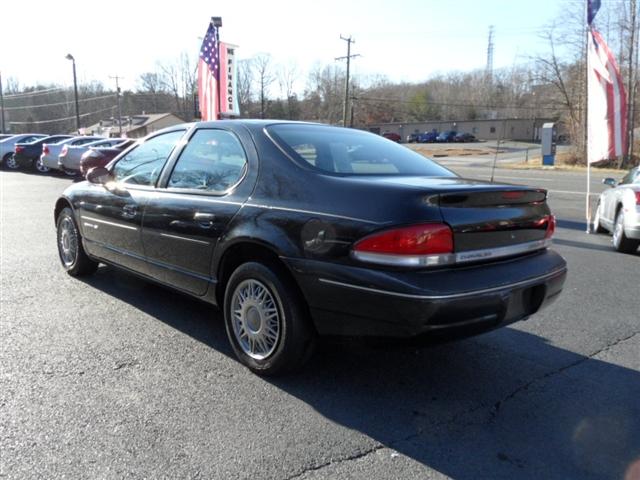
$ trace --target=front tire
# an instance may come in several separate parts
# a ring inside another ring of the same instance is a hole
[[[595,213],[592,228],[594,233],[601,234],[605,233],[608,231],[603,227],[602,227],[600,219],[601,219],[601,211],[602,203],[598,202]]]
[[[78,227],[71,209],[67,207],[63,209],[59,215],[56,223],[57,227],[57,240],[59,256],[63,267],[68,274],[72,276],[79,276],[91,274],[95,272],[99,263],[91,259],[86,253],[82,244],[82,239]]]
[[[50,168],[44,165],[40,157],[37,157],[33,162],[33,167],[35,171],[42,174],[50,172]]]
[[[640,245],[640,241],[628,238],[625,233],[624,228],[624,213],[623,209],[620,209],[616,217],[613,234],[613,246],[618,252],[625,253],[634,253]]]
[[[299,369],[312,354],[315,341],[315,332],[308,316],[306,305],[296,286],[281,267],[254,262],[248,262],[239,266],[232,274],[225,289],[224,310],[225,327],[233,350],[241,362],[254,372],[261,375],[275,375]]]

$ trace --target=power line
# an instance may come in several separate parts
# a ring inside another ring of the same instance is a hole
[[[5,110],[27,110],[39,108],[50,107],[54,106],[67,105],[73,103],[73,99],[69,101],[47,104],[35,105],[31,106],[11,107],[6,107]],[[84,102],[109,98],[113,98],[115,96],[112,94],[108,95],[94,97],[91,97],[77,100],[80,102]]]
[[[24,122],[19,122],[11,121],[7,123],[17,125],[23,125],[40,124],[51,123],[70,120],[77,118],[74,114],[73,116],[53,119],[48,120],[44,120]],[[96,113],[101,113],[108,110],[112,110],[114,106],[92,112],[81,114],[80,117],[85,117],[91,115],[98,114]]]
[[[47,89],[39,90],[31,92],[25,92],[7,95],[4,95],[5,99],[20,98],[25,97],[42,95],[51,93],[57,91],[66,90],[66,88],[60,87]]]

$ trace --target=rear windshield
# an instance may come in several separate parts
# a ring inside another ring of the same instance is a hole
[[[453,177],[454,173],[407,148],[377,135],[358,130],[318,125],[290,124],[279,124],[266,127],[269,133],[279,145],[295,160],[324,172],[345,175],[410,175],[440,177]]]

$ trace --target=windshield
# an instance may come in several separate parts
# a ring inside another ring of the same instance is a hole
[[[280,147],[284,149],[289,156],[298,162],[328,173],[347,175],[409,175],[439,177],[454,177],[454,173],[417,153],[377,135],[358,130],[318,125],[296,124],[279,124],[267,127],[267,131]]]

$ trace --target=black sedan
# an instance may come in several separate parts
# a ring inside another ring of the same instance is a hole
[[[545,190],[465,179],[410,150],[371,133],[315,124],[235,120],[182,125],[156,132],[103,167],[92,169],[86,181],[69,186],[54,207],[58,249],[62,265],[70,275],[91,274],[100,262],[115,265],[219,306],[223,311],[228,338],[239,359],[256,373],[275,374],[300,366],[311,355],[316,335],[352,335],[410,337],[441,331],[463,335],[490,330],[528,317],[559,296],[566,276],[566,262],[549,248],[556,223],[547,206]]]

